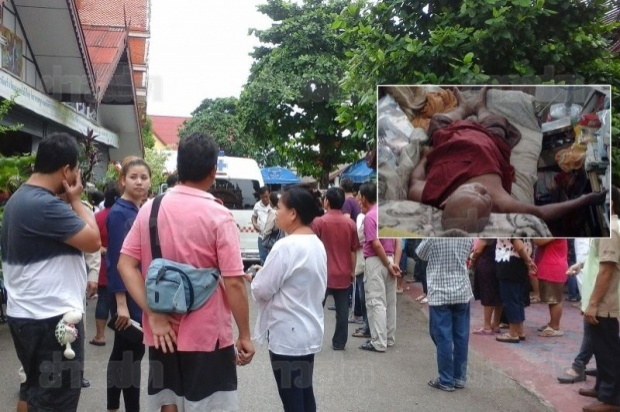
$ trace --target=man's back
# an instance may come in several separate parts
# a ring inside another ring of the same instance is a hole
[[[446,239],[426,239],[422,241],[416,252],[424,260],[428,261],[427,272],[428,293],[429,305],[441,305],[463,303],[468,302],[472,296],[471,286],[466,267],[466,260],[473,246],[473,240],[466,238],[461,239],[453,238]]]
[[[238,229],[230,212],[211,195],[206,192],[182,185],[178,185],[168,191],[162,200],[157,223],[161,249],[164,258],[202,268],[217,267],[223,276],[238,276],[243,273],[243,264],[241,259]],[[205,305],[184,318],[184,327],[178,331],[178,349],[185,351],[213,351],[219,337],[220,347],[232,344],[232,320],[222,284]],[[153,202],[148,202],[141,209],[132,228],[126,238],[121,253],[141,261],[143,276],[152,260],[148,222]],[[148,322],[143,325],[147,344],[152,345],[150,328]]]
[[[71,310],[83,311],[83,299],[86,288],[86,269],[82,252],[63,242],[79,232],[85,226],[85,222],[78,217],[68,204],[61,200],[49,191],[40,187],[24,183],[9,200],[5,208],[2,228],[1,243],[2,257],[6,288],[9,296],[7,310],[9,316],[21,318],[44,319],[63,314]]]
[[[359,242],[356,227],[351,219],[342,214],[340,210],[330,210],[324,215],[316,219],[313,223],[313,229],[324,245],[327,253],[328,279],[328,287],[333,288],[347,288],[351,282],[351,276],[353,272],[351,257],[351,252],[355,252],[359,247]]]

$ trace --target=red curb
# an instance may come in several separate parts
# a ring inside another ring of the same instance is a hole
[[[579,388],[593,388],[596,378],[588,377],[586,381],[574,384],[560,384],[556,377],[571,365],[572,360],[579,350],[583,333],[581,313],[578,309],[565,302],[561,325],[566,335],[556,338],[544,338],[536,336],[537,321],[542,325],[548,318],[548,306],[543,304],[534,304],[526,309],[526,322],[527,340],[516,344],[498,343],[493,336],[476,335],[470,334],[469,348],[476,353],[537,397],[543,402],[560,411],[579,410],[594,400],[578,395]],[[482,307],[479,301],[472,301],[471,320],[472,330],[482,325]],[[406,293],[414,299],[423,292],[420,283],[412,283]],[[428,305],[420,304],[422,310],[428,318]]]

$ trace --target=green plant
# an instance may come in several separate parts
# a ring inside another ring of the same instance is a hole
[[[94,130],[88,129],[86,134],[78,141],[80,148],[79,161],[80,169],[82,173],[82,180],[84,183],[91,182],[93,175],[93,171],[96,164],[102,160],[102,154],[95,140],[98,135],[94,135]]]

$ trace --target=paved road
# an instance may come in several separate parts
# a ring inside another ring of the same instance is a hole
[[[398,311],[397,344],[385,354],[371,353],[357,349],[363,339],[350,337],[345,351],[335,353],[330,346],[335,320],[333,311],[326,310],[326,331],[323,351],[317,355],[315,362],[315,390],[319,411],[537,411],[553,410],[480,356],[470,351],[469,380],[465,389],[447,393],[429,387],[426,382],[437,375],[434,347],[428,335],[428,320],[421,307],[413,301],[410,294],[399,295]],[[239,393],[242,411],[281,411],[280,404],[270,367],[266,347],[259,347],[252,364],[239,369]],[[86,376],[93,384],[90,388],[83,390],[79,411],[105,411],[105,371],[110,350],[112,334],[107,333],[108,343],[105,347],[96,347],[86,344]],[[13,410],[17,397],[18,379],[17,374],[18,364],[6,325],[0,325],[0,363],[2,370],[0,377],[0,411]],[[94,330],[94,301],[89,301],[86,330]],[[146,380],[146,362],[143,362],[143,387]],[[87,339],[93,336],[93,332],[87,332]],[[351,332],[356,325],[350,325]]]

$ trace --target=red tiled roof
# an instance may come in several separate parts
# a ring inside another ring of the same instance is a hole
[[[76,3],[81,22],[84,24],[124,27],[126,21],[129,28],[136,31],[149,32],[149,4],[150,0],[76,0]]]
[[[176,148],[179,141],[178,131],[182,128],[183,122],[190,119],[190,117],[157,116],[149,116],[152,121],[152,128],[155,135],[160,141],[170,148]]]
[[[116,70],[119,61],[125,49],[127,34],[125,28],[120,28],[82,25],[89,56],[95,73],[98,96],[100,98],[104,95]]]

